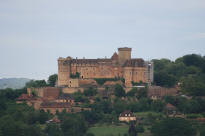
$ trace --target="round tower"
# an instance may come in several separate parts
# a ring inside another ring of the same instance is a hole
[[[126,60],[130,60],[131,58],[131,50],[133,49],[126,47],[122,47],[124,48],[118,48],[118,52],[119,56],[118,54],[119,58],[119,64],[122,65],[124,64]]]

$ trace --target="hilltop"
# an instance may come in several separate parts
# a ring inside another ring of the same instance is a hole
[[[0,79],[0,89],[10,88],[15,89],[23,88],[28,81],[30,81],[30,79],[26,78],[4,78]]]

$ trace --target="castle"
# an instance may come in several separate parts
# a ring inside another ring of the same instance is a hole
[[[153,64],[152,62],[144,61],[143,59],[135,58],[131,58],[131,53],[132,49],[127,47],[122,47],[124,48],[118,48],[118,53],[114,53],[111,58],[91,59],[77,59],[71,57],[63,58],[61,56],[58,60],[58,84],[57,82],[58,87],[63,87],[74,88],[79,87],[81,83],[89,83],[91,84],[95,82],[94,79],[110,79],[117,78],[124,79],[124,83],[125,87],[132,87],[133,83],[137,83],[141,82],[150,84],[153,80]]]

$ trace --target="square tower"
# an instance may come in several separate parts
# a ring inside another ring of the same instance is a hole
[[[122,47],[124,48],[118,48],[119,60],[119,64],[122,65],[123,65],[126,61],[131,59],[131,50],[133,49],[126,47]]]

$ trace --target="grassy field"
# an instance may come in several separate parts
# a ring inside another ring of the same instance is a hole
[[[122,136],[126,133],[128,132],[128,126],[101,126],[97,127],[93,127],[88,130],[88,132],[90,132],[94,134],[96,135],[94,136]]]

